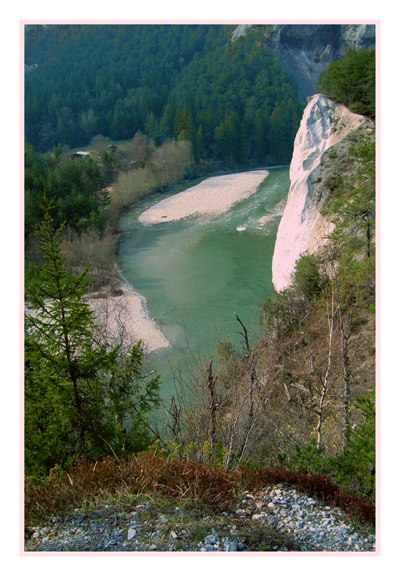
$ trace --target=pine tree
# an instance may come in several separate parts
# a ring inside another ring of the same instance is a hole
[[[44,474],[57,464],[66,467],[81,459],[88,460],[101,458],[109,454],[125,454],[146,447],[150,440],[147,424],[146,415],[159,404],[158,377],[144,384],[140,371],[144,360],[144,354],[140,340],[124,358],[119,347],[110,349],[93,338],[97,332],[95,318],[85,299],[85,279],[88,269],[78,276],[69,275],[65,267],[65,259],[60,249],[62,227],[54,234],[52,229],[51,206],[44,197],[43,207],[45,215],[38,233],[40,249],[45,261],[41,271],[43,281],[26,288],[31,311],[26,317],[25,362],[25,453],[27,474]]]
[[[328,67],[321,74],[316,89],[339,101],[344,103],[352,111],[359,114],[363,114],[375,119],[375,89],[376,85],[375,66],[375,50],[363,49],[356,49],[352,48],[347,53],[345,57],[337,61],[331,61]]]

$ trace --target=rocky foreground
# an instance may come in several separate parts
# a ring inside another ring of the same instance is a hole
[[[245,492],[238,503],[236,512],[209,515],[199,512],[194,519],[193,511],[176,506],[167,508],[151,501],[131,506],[129,510],[116,506],[97,507],[94,511],[77,510],[65,518],[53,518],[39,526],[27,528],[26,552],[72,552],[76,551],[119,552],[247,552],[251,551],[278,552],[341,552],[366,553],[375,552],[375,537],[369,529],[352,526],[339,508],[326,505],[289,487],[279,484],[256,492]]]

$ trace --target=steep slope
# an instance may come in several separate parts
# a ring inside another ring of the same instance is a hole
[[[294,75],[298,84],[300,97],[304,99],[314,94],[316,90],[316,84],[320,75],[332,60],[337,60],[343,57],[350,48],[371,48],[375,46],[375,25],[274,25],[267,35],[267,44],[272,50],[275,55],[279,57],[284,68]]]
[[[265,46],[271,49],[274,55],[279,58],[282,66],[295,77],[298,85],[300,97],[304,100],[316,92],[316,84],[320,75],[326,68],[331,61],[342,58],[350,48],[371,48],[375,46],[375,24],[342,25],[332,24],[304,24],[296,25],[277,24],[265,26]],[[232,35],[232,40],[236,41],[239,37],[247,35],[254,25],[245,25],[241,24],[235,29]]]
[[[363,116],[351,113],[344,105],[337,103],[319,93],[310,98],[302,119],[295,141],[293,155],[290,167],[290,178],[291,182],[287,204],[278,231],[272,265],[273,283],[276,290],[281,291],[290,285],[292,272],[300,255],[305,252],[313,253],[323,244],[327,235],[334,228],[327,218],[320,214],[331,187],[335,175],[347,169],[349,150],[364,133],[373,131],[375,125]]]

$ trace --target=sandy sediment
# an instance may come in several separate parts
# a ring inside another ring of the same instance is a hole
[[[144,224],[154,224],[181,219],[192,216],[199,216],[212,217],[217,216],[227,211],[236,203],[255,193],[259,185],[268,175],[268,171],[263,170],[212,177],[195,186],[159,202],[141,214],[138,220]]]
[[[91,297],[88,300],[90,308],[94,311],[99,329],[99,338],[111,346],[120,345],[126,350],[139,340],[142,340],[143,346],[147,353],[169,346],[169,342],[158,328],[148,313],[145,298],[134,290],[124,278],[121,285],[121,294],[117,296]]]
[[[237,202],[246,198],[255,193],[259,185],[268,175],[268,171],[264,170],[212,177],[193,187],[159,202],[139,216],[139,221],[145,224],[155,224],[161,222],[177,220],[190,216],[198,215],[205,216],[216,216],[222,214]],[[121,275],[122,280],[121,289],[122,295],[103,298],[90,298],[90,306],[95,312],[103,331],[103,337],[111,344],[115,345],[123,341],[125,345],[131,345],[138,340],[142,340],[146,351],[151,352],[169,346],[169,342],[150,317],[146,305],[146,299],[134,290]]]
[[[170,344],[150,316],[147,309],[145,298],[134,290],[119,271],[121,278],[121,295],[113,296],[106,293],[92,294],[88,296],[88,302],[96,317],[98,330],[94,336],[98,342],[102,342],[109,346],[121,345],[123,349],[127,349],[139,340],[142,340],[145,351],[149,353],[159,349],[167,348]],[[259,185],[268,175],[268,171],[264,170],[212,177],[193,187],[159,202],[141,215],[139,221],[146,224],[155,224],[161,222],[177,220],[190,216],[199,215],[208,217],[217,216],[228,210],[236,203],[255,193]],[[35,312],[27,310],[26,313],[31,314]]]
[[[149,353],[169,346],[169,342],[158,328],[149,315],[146,304],[146,299],[138,293],[123,279],[119,296],[113,296],[106,292],[92,293],[87,296],[87,302],[90,308],[94,312],[96,328],[92,338],[99,344],[105,345],[110,349],[119,345],[125,352],[141,339],[145,352]],[[35,317],[37,312],[25,305],[25,314]]]

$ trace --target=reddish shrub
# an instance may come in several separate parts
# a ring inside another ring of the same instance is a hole
[[[53,471],[48,482],[45,486],[26,485],[25,506],[26,522],[32,523],[55,514],[59,514],[80,506],[86,502],[98,500],[108,494],[114,494],[121,491],[133,495],[157,493],[173,500],[181,499],[194,500],[198,504],[221,510],[230,510],[235,504],[240,492],[246,489],[260,489],[272,484],[283,483],[296,487],[305,492],[343,509],[349,516],[370,524],[375,523],[375,505],[347,491],[342,491],[330,479],[319,474],[305,471],[293,471],[280,466],[270,465],[256,470],[247,468],[227,472],[212,465],[206,466],[201,461],[182,460],[175,458],[167,458],[153,450],[139,454],[126,461],[117,461],[109,456],[103,462],[89,463],[80,463],[67,472]]]

